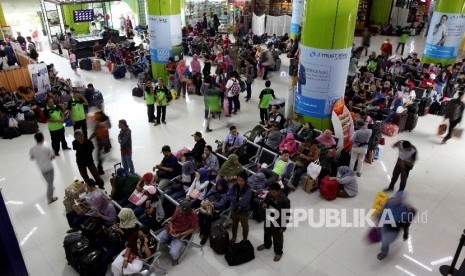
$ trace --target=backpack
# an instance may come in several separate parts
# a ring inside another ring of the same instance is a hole
[[[231,87],[230,86],[230,90],[233,95],[234,96],[238,96],[241,91],[241,87],[239,81],[235,80],[235,82],[233,79],[233,83]]]
[[[21,133],[18,128],[14,127],[7,127],[3,129],[3,134],[2,138],[5,139],[12,139],[17,137],[21,135]]]
[[[377,65],[378,65],[376,60],[374,60],[370,59],[368,62],[367,67],[368,71],[372,72],[372,73],[376,71]]]

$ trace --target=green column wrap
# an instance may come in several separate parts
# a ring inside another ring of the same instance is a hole
[[[331,128],[331,115],[334,102],[344,96],[345,86],[350,58],[359,0],[305,0],[304,5],[304,12],[302,20],[302,34],[301,38],[298,83],[295,101],[295,111],[304,116],[304,121],[310,121],[314,127],[321,129]]]
[[[74,33],[78,35],[89,34],[89,29],[90,23],[88,22],[83,22],[75,23],[74,20],[74,13],[73,15],[74,10],[83,10],[88,9],[88,5],[86,4],[73,4],[69,5],[62,5],[62,13],[65,24],[69,26],[69,28],[70,28],[74,29]]]
[[[465,0],[438,0],[435,6],[432,18],[431,19],[427,37],[425,43],[425,47],[422,61],[426,63],[442,63],[443,65],[455,63],[465,30]]]
[[[176,54],[181,48],[182,38],[181,31],[180,0],[149,0],[147,3],[147,9],[150,41],[151,63],[154,78],[162,77],[165,81],[167,83],[167,77],[165,68],[168,58]]]
[[[382,25],[388,23],[389,21],[389,16],[391,7],[393,0],[374,0],[372,6],[371,21],[372,21],[376,24]]]
[[[6,20],[4,16],[3,10],[0,2],[0,28],[4,26],[7,26]],[[0,38],[3,39],[3,36],[1,31],[0,34]]]

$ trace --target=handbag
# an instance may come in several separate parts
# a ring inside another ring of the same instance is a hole
[[[437,131],[437,135],[439,135],[439,136],[444,134],[446,132],[447,128],[447,124],[443,122],[443,123],[440,124]]]
[[[308,165],[307,170],[307,175],[313,179],[316,180],[318,177],[321,171],[322,167],[320,164],[319,160],[316,160]]]
[[[381,241],[381,236],[380,229],[377,227],[372,227],[368,232],[366,237],[368,242],[371,243],[376,243]]]
[[[201,191],[197,189],[194,189],[189,195],[190,198],[193,199],[198,199],[200,196]]]
[[[87,203],[83,202],[79,202],[75,201],[75,203],[72,207],[75,212],[80,216],[85,214],[91,209],[89,205]]]

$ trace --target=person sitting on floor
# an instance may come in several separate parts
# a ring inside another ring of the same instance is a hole
[[[346,166],[342,166],[338,168],[339,177],[330,177],[330,180],[336,180],[339,184],[339,191],[337,196],[343,198],[353,197],[357,195],[358,191],[358,185],[355,173],[353,170]]]

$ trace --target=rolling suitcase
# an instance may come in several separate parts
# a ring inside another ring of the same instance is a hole
[[[210,247],[218,254],[225,254],[228,246],[230,242],[229,238],[229,234],[226,228],[221,224],[212,228],[209,236],[210,242]]]
[[[323,177],[320,181],[320,192],[321,196],[327,200],[332,200],[336,199],[338,193],[339,185],[337,181],[335,180],[330,180],[328,175]]]
[[[143,95],[143,90],[141,89],[142,88],[137,87],[133,88],[132,92],[132,96],[138,97],[142,97]]]
[[[397,131],[401,132],[404,131],[406,122],[407,120],[407,112],[402,112],[404,113],[396,113],[393,117],[391,123],[392,123],[398,126],[399,130]]]
[[[88,71],[92,70],[92,62],[89,58],[85,58],[80,61],[79,60],[79,65],[80,69],[84,70],[88,70]]]
[[[225,258],[228,264],[231,266],[239,265],[250,261],[254,259],[255,258],[253,246],[249,240],[243,240],[240,242],[232,245],[228,247],[226,251]]]
[[[18,128],[22,135],[23,134],[34,134],[39,131],[38,125],[36,121],[30,121],[24,120],[26,121],[19,121],[18,124]]]
[[[418,120],[418,114],[414,113],[408,113],[407,118],[407,120],[405,126],[404,131],[412,131],[416,127]]]
[[[104,255],[102,250],[93,250],[89,252],[86,254],[82,255],[79,262],[79,275],[82,276],[92,276],[97,274],[95,273],[99,270],[101,263],[102,259]]]
[[[71,254],[71,250],[73,245],[78,242],[84,239],[84,238],[81,233],[77,232],[69,234],[64,238],[63,246],[65,250],[65,255],[69,265],[70,264],[71,264],[72,255]]]
[[[78,272],[79,272],[79,268],[80,262],[81,257],[88,253],[90,251],[89,242],[86,238],[82,238],[82,239],[75,243],[70,246],[70,259],[72,260],[68,260],[68,261],[73,268]]]

